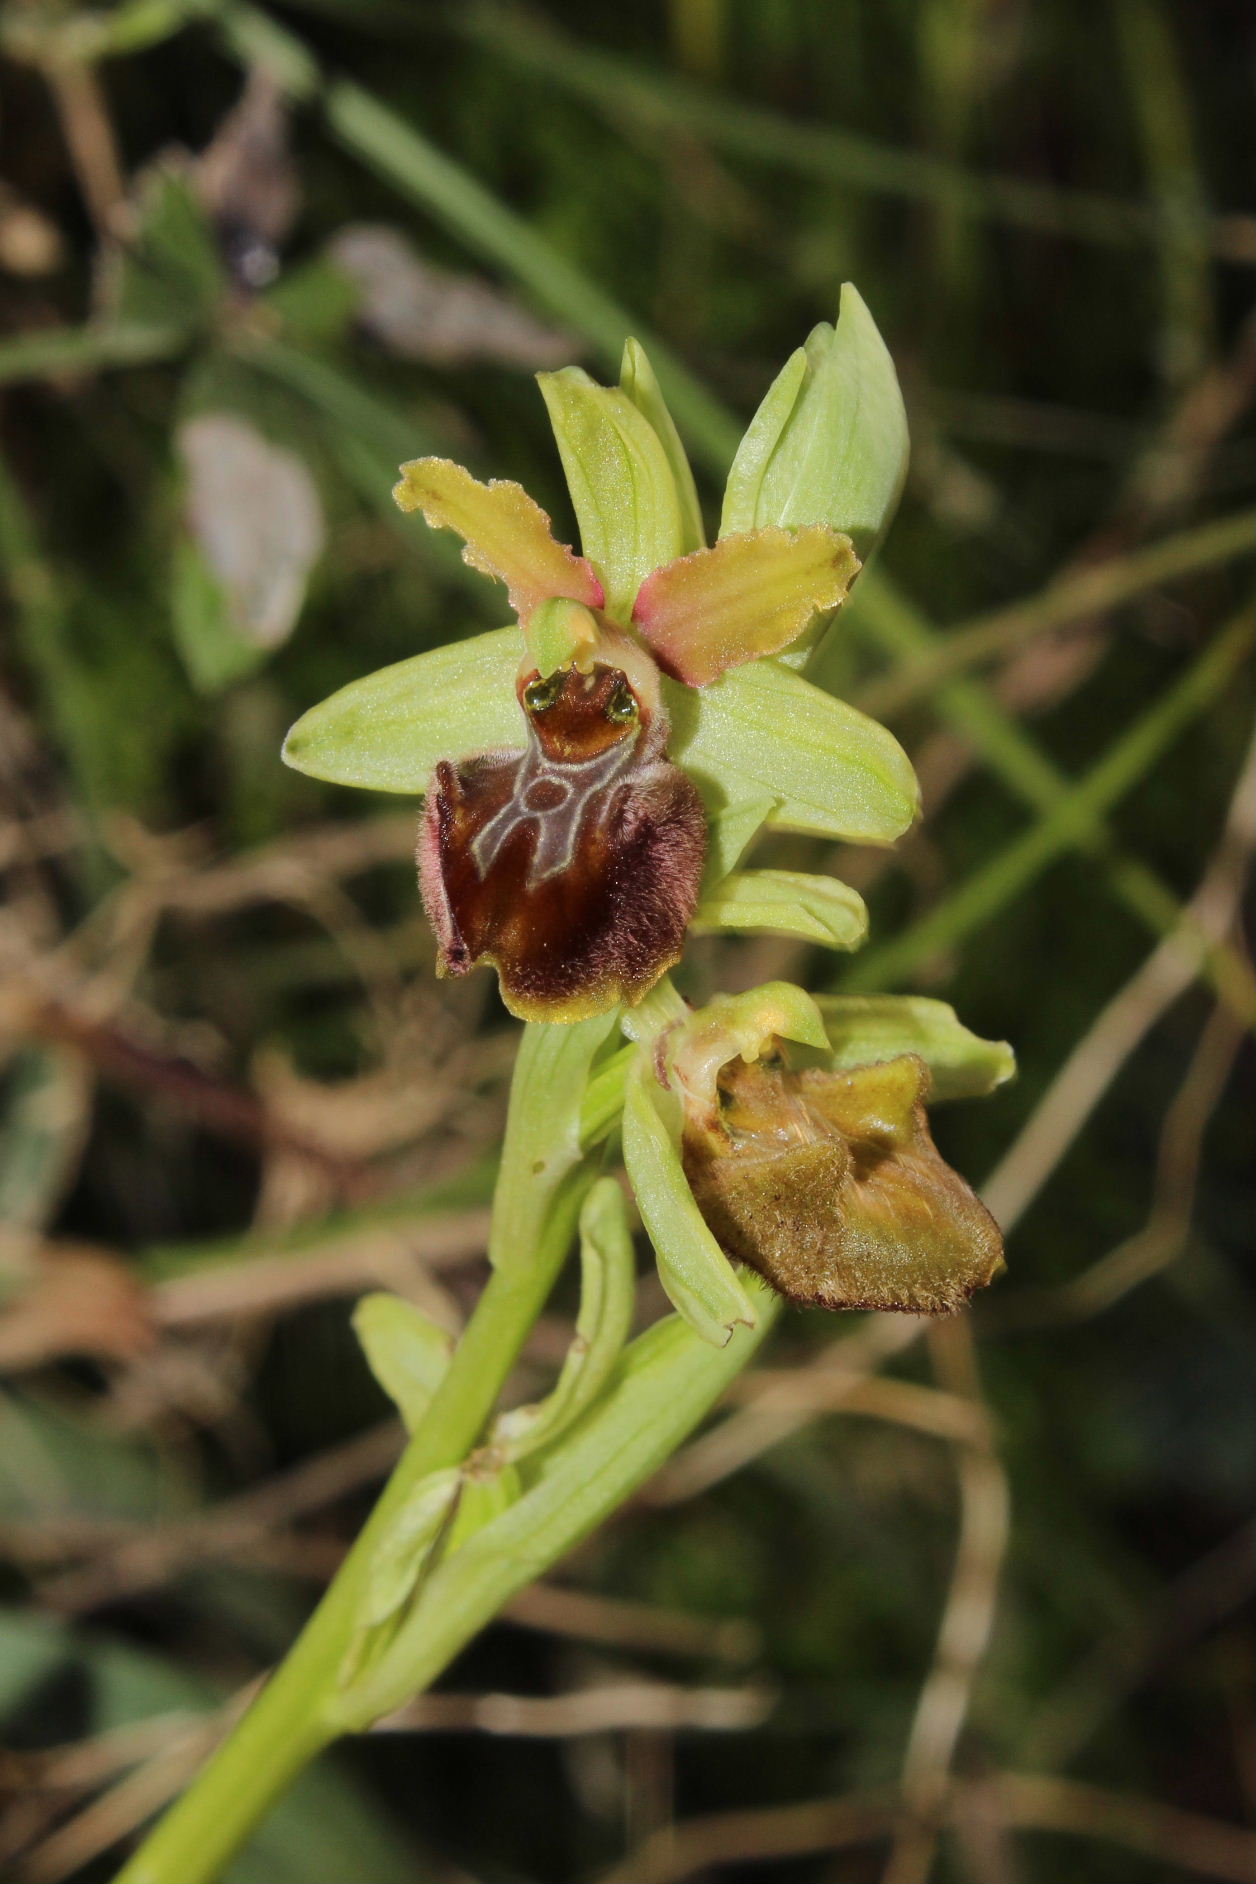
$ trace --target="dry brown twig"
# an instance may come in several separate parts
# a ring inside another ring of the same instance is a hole
[[[921,1691],[905,1754],[901,1785],[906,1818],[898,1829],[885,1873],[885,1884],[924,1884],[932,1869],[943,1806],[949,1793],[951,1768],[995,1621],[1000,1576],[1009,1533],[1010,1493],[1006,1476],[992,1445],[988,1425],[984,1420],[976,1436],[957,1448],[960,1526],[953,1572],[930,1670]],[[965,1396],[977,1410],[983,1407],[970,1319],[965,1316],[937,1324],[929,1330],[930,1350],[939,1379],[953,1394]]]
[[[754,1374],[748,1377],[742,1390],[749,1402],[681,1451],[656,1476],[640,1495],[646,1504],[666,1506],[684,1502],[728,1476],[825,1412],[841,1410],[844,1391],[856,1395],[871,1372],[919,1339],[923,1331],[920,1319],[906,1315],[881,1315],[865,1318],[850,1335],[826,1345],[806,1369],[792,1370],[789,1375],[771,1374],[762,1385]],[[809,1379],[819,1381],[821,1405],[806,1396]]]
[[[517,1737],[566,1738],[597,1734],[660,1729],[719,1732],[745,1731],[762,1724],[773,1708],[775,1695],[763,1686],[689,1688],[655,1681],[608,1682],[564,1694],[537,1697],[496,1693],[424,1695],[374,1725],[374,1732],[480,1732]]]
[[[974,1784],[986,1795],[985,1809],[1016,1830],[1049,1832],[1094,1839],[1156,1856],[1191,1873],[1231,1884],[1248,1884],[1256,1858],[1256,1836],[1245,1828],[1165,1806],[1156,1801],[1050,1776],[1003,1774]],[[893,1794],[881,1793],[705,1817],[663,1829],[602,1875],[597,1884],[678,1884],[711,1872],[721,1865],[806,1855],[877,1842],[892,1833],[900,1808]],[[948,1824],[971,1807],[964,1791],[956,1791],[948,1808]]]
[[[1102,1012],[1069,1055],[1026,1126],[982,1187],[982,1198],[1005,1230],[1012,1227],[1045,1185],[1118,1072],[1158,1020],[1194,980],[1204,953],[1203,937],[1221,941],[1234,927],[1256,838],[1256,746],[1248,754],[1231,801],[1225,828],[1180,926],[1167,936]]]

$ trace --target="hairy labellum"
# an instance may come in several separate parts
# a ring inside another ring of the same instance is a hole
[[[728,1255],[751,1266],[792,1302],[801,1306],[938,1314],[956,1311],[1004,1266],[998,1226],[966,1183],[941,1159],[930,1136],[924,1105],[930,1074],[920,1058],[911,1055],[839,1073],[810,1069],[795,1074],[771,1065],[734,1061],[720,1073],[718,1116],[687,1119],[683,1148],[685,1172],[707,1223]]]
[[[423,898],[439,942],[441,972],[460,976],[483,959],[497,966],[504,1003],[527,1020],[574,1021],[641,998],[679,957],[696,902],[705,851],[705,816],[695,787],[664,753],[668,727],[663,710],[644,705],[620,669],[597,663],[586,673],[577,666],[523,677],[518,690],[528,729],[528,748],[438,764],[429,788],[418,850]]]

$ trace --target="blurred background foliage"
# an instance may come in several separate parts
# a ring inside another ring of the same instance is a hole
[[[1009,1227],[1009,1276],[960,1324],[793,1315],[733,1406],[612,1526],[484,1637],[407,1723],[322,1761],[231,1871],[234,1884],[675,1878],[1117,1884],[1250,1875],[1253,1751],[1250,1049],[1252,974],[1240,923],[1252,834],[1250,678],[1254,220],[1243,198],[1252,17],[1240,0],[680,0],[638,9],[550,0],[529,10],[321,0],[257,10],[204,0],[134,0],[81,15],[59,0],[8,0],[0,77],[0,554],[7,590],[0,686],[0,1872],[31,1881],[105,1879],[134,1829],[184,1780],[328,1577],[399,1443],[346,1327],[354,1294],[382,1282],[456,1326],[482,1281],[485,1212],[514,1036],[486,975],[438,986],[410,866],[414,807],[321,787],[279,765],[280,736],[302,709],[368,669],[501,619],[451,547],[390,506],[396,463],[434,449],[523,482],[572,527],[532,369],[570,358],[612,374],[627,331],[651,347],[713,510],[735,436],[783,358],[856,280],[897,358],[913,425],[914,465],[896,530],[819,660],[824,682],[889,720],[918,763],[928,819],[892,857],[789,841],[773,861],[838,869],[871,899],[874,944],[852,964],[773,940],[696,945],[684,973],[691,994],[767,979],[936,991],[1021,1057],[1017,1086],[938,1117],[939,1141]],[[566,1342],[563,1301],[539,1328],[515,1386],[534,1392]]]

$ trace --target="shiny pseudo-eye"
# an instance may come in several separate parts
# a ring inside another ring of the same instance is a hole
[[[637,720],[639,711],[635,696],[626,680],[622,679],[612,691],[606,703],[604,710],[606,718],[615,725],[628,726]]]
[[[705,815],[695,787],[665,755],[668,724],[662,709],[646,710],[623,671],[601,664],[522,676],[518,691],[527,742],[524,751],[492,753],[438,766],[429,786],[418,853],[425,906],[439,940],[441,972],[461,976],[482,960],[496,965],[505,1004],[523,1019],[573,1021],[640,998],[679,957],[696,904],[706,845]]]
[[[523,706],[530,715],[541,714],[552,708],[562,693],[566,676],[561,670],[546,678],[536,677],[527,684],[522,695]]]

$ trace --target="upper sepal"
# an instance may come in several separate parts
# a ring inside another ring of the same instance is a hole
[[[632,393],[622,388],[603,388],[579,367],[536,376],[546,403],[580,529],[582,547],[604,584],[606,610],[615,621],[629,622],[639,586],[650,573],[691,549],[693,524],[687,491],[682,498],[666,443]],[[644,387],[633,380],[635,397],[645,399]]]

